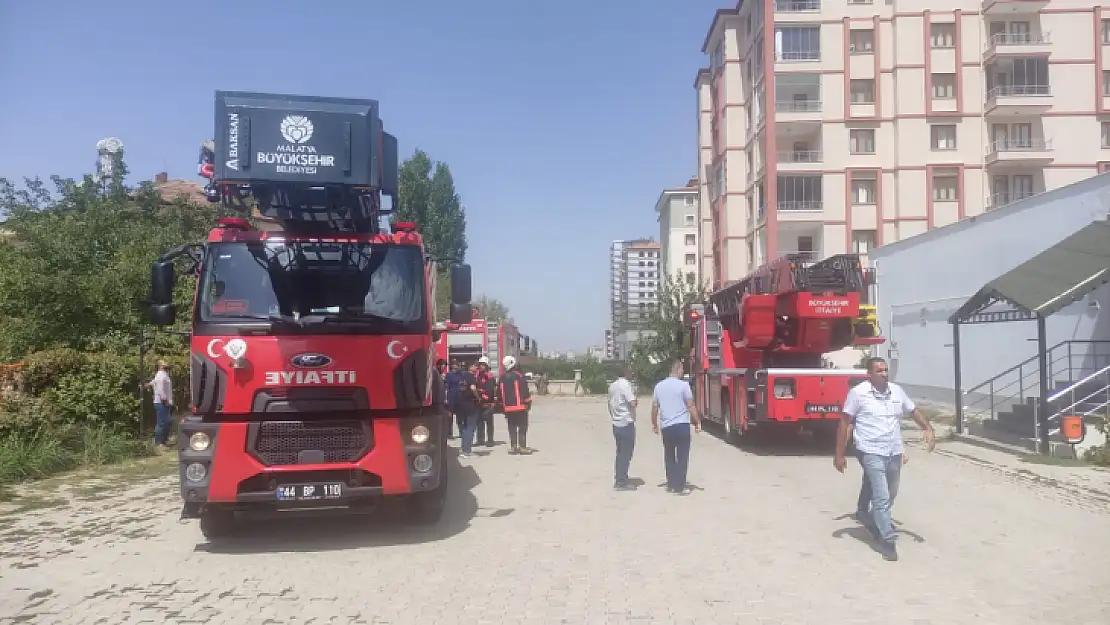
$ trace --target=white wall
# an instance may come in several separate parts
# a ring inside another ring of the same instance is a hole
[[[1110,208],[1110,175],[1101,175],[1014,204],[983,215],[876,249],[870,256],[877,267],[879,324],[888,341],[874,352],[889,358],[893,378],[920,394],[952,402],[953,381],[952,327],[946,319],[982,286],[1096,220],[1105,219]],[[1032,321],[1012,322],[961,326],[962,384],[964,391],[1036,354],[1036,322]],[[1066,340],[1110,340],[1110,290],[1104,288],[1091,295],[1101,306],[1098,310],[1081,301],[1047,319],[1048,346]]]

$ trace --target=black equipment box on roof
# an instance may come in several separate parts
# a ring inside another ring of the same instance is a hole
[[[215,177],[218,181],[287,183],[381,187],[383,180],[383,134],[378,102],[374,100],[221,91],[215,93]]]

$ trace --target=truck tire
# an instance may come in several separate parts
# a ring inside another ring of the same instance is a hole
[[[419,525],[429,525],[437,523],[445,511],[449,481],[448,479],[449,471],[445,464],[441,469],[441,477],[439,485],[435,490],[419,492],[410,495],[407,502],[409,522]]]
[[[234,532],[236,526],[236,522],[233,510],[217,507],[207,507],[200,513],[200,529],[205,538],[211,541],[226,537],[230,535]]]

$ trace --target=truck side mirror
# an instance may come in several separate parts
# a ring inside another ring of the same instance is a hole
[[[452,308],[457,305],[464,306],[469,310],[472,297],[472,283],[471,266],[464,263],[456,263],[451,265],[451,296]],[[452,312],[452,320],[454,323],[454,312]],[[469,319],[465,323],[469,323]]]
[[[149,318],[154,325],[161,326],[169,326],[174,324],[176,319],[176,306],[172,303],[167,304],[154,304],[150,306],[148,313]]]
[[[471,323],[473,319],[473,310],[469,303],[464,304],[452,303],[450,311],[450,320],[452,324],[459,325],[465,325]]]
[[[174,266],[172,261],[159,261],[152,264],[151,273],[151,290],[150,301],[152,305],[156,306],[172,304],[175,278]]]
[[[151,281],[150,304],[148,315],[152,323],[159,326],[165,326],[172,325],[176,318],[176,308],[173,302],[173,294],[175,278],[173,261],[159,261],[152,264],[151,273]]]

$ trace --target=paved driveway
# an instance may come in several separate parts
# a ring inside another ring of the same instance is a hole
[[[664,493],[660,444],[643,422],[631,473],[645,482],[637,492],[612,492],[612,441],[603,400],[541,398],[534,412],[530,444],[541,451],[530,457],[509,457],[503,445],[456,468],[449,512],[435,530],[405,529],[389,516],[270,522],[219,548],[206,544],[194,522],[180,523],[173,478],[139,479],[125,473],[94,482],[70,480],[67,493],[41,496],[30,511],[0,516],[0,623],[476,623],[702,623],[941,624],[1110,623],[1110,499],[1022,469],[983,461],[948,447],[933,456],[914,448],[894,514],[902,529],[900,562],[886,562],[867,545],[865,532],[850,519],[860,478],[857,465],[841,476],[813,449],[774,447],[744,451],[705,434],[695,438],[690,477],[699,488],[687,498]],[[498,439],[505,439],[504,420],[498,418]]]

